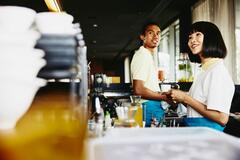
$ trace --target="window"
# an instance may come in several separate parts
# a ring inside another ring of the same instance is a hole
[[[159,49],[158,57],[159,67],[164,69],[165,73],[165,80],[171,82],[177,81],[176,80],[177,69],[176,66],[177,60],[179,56],[179,50],[180,52],[179,45],[179,20],[177,20],[174,22],[166,28],[161,32],[161,38],[160,42]]]
[[[240,84],[240,2],[239,0],[235,0],[235,7],[236,5],[235,9],[236,8],[235,12],[236,18],[235,22],[236,20],[235,28],[236,44],[236,61],[237,61],[236,63],[237,67],[236,65],[237,70],[236,77],[236,83],[239,84]]]

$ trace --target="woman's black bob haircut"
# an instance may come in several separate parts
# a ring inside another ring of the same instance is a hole
[[[208,57],[215,58],[225,58],[227,54],[227,50],[222,36],[220,31],[216,25],[210,22],[203,21],[199,21],[191,25],[190,29],[189,34],[190,35],[196,32],[201,32],[204,36],[203,43],[203,47],[202,56],[205,58],[210,58]],[[192,62],[194,62],[201,63],[200,58],[198,55],[193,55],[189,48],[189,57]]]

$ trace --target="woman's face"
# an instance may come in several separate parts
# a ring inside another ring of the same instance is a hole
[[[204,37],[203,33],[199,32],[195,32],[191,34],[190,33],[188,41],[188,45],[190,49],[193,54],[198,54],[202,52],[203,47],[203,43]]]

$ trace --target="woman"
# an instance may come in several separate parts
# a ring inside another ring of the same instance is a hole
[[[188,94],[182,91],[178,90],[171,90],[170,95],[173,100],[187,105],[187,118],[183,120],[187,126],[204,126],[212,128],[223,131],[224,127],[228,121],[228,117],[230,110],[231,102],[233,97],[234,91],[234,84],[225,66],[224,67],[223,59],[226,57],[227,51],[224,41],[220,32],[217,26],[212,23],[202,21],[192,24],[189,35],[188,46],[191,52],[190,56],[194,57],[195,62],[201,62],[201,71],[195,79],[192,85]]]

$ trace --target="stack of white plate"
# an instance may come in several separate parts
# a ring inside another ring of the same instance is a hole
[[[19,119],[29,108],[38,89],[46,84],[45,80],[36,77],[39,71],[46,63],[46,62],[43,58],[45,52],[39,49],[35,49],[34,47],[37,41],[40,37],[40,33],[38,31],[31,29],[31,27],[36,17],[36,12],[29,8],[14,6],[0,6],[0,74],[0,129],[9,129],[15,127],[16,123]]]

